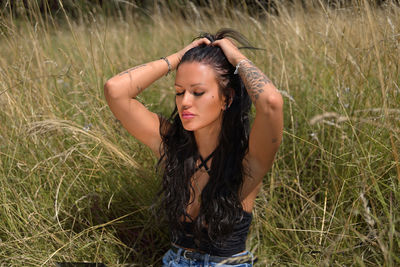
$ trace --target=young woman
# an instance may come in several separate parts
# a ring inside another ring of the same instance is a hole
[[[251,222],[254,201],[262,185],[262,179],[272,165],[282,137],[283,125],[283,101],[279,92],[267,77],[249,60],[240,51],[231,39],[248,46],[248,42],[239,33],[225,28],[214,35],[204,34],[180,51],[167,57],[129,69],[107,81],[105,85],[105,95],[110,108],[115,116],[132,135],[151,149],[158,158],[164,171],[162,186],[162,209],[169,223],[172,237],[172,247],[163,257],[163,266],[253,266],[253,255],[246,250],[246,239]],[[155,81],[173,70],[176,70],[175,86],[176,96],[176,107],[168,121],[146,109],[135,97]],[[255,107],[256,114],[250,131],[248,114],[252,103]]]

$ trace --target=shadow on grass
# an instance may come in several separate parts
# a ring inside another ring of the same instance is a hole
[[[66,214],[69,214],[63,220],[64,229],[69,230],[75,234],[83,233],[83,231],[97,231],[97,229],[105,229],[114,236],[111,241],[121,252],[119,262],[124,264],[135,266],[160,266],[162,257],[169,247],[169,242],[168,227],[156,211],[155,201],[159,183],[152,173],[135,171],[133,179],[115,179],[121,184],[111,183],[107,184],[108,188],[106,193],[102,194],[95,192],[90,192],[74,203]],[[140,176],[140,182],[135,182],[135,179],[139,180]]]

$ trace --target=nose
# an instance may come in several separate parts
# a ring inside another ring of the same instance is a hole
[[[185,92],[182,99],[182,107],[185,109],[189,108],[192,104],[192,98],[191,94],[187,91],[185,91]]]

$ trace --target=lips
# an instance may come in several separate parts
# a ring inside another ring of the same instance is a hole
[[[182,114],[182,118],[185,119],[190,119],[195,117],[195,114],[193,114],[189,112],[183,112]]]

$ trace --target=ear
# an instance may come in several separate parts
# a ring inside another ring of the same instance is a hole
[[[232,103],[235,96],[235,92],[233,88],[229,88],[229,99],[226,100],[226,104],[227,104],[229,108]]]
[[[234,89],[230,88],[226,89],[229,90],[228,96],[224,96],[223,100],[224,102],[224,106],[223,110],[224,110],[228,109],[231,105],[233,101],[235,94],[235,93]]]

